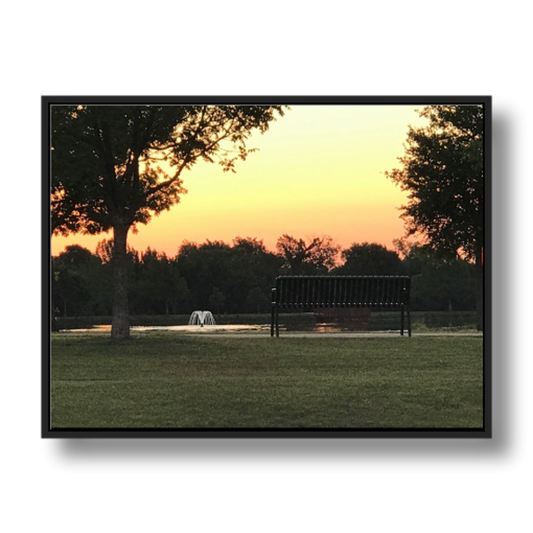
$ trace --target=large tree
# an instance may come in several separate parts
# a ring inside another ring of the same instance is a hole
[[[113,230],[114,296],[112,328],[111,336],[116,339],[127,338],[129,334],[129,321],[127,279],[127,234],[139,224],[146,224],[152,215],[168,209],[179,201],[180,195],[184,193],[182,174],[200,160],[220,163],[224,171],[234,171],[237,159],[245,160],[250,150],[245,145],[254,129],[264,133],[277,114],[283,115],[283,106],[258,106],[152,105],[120,106],[81,105],[75,106],[51,105],[51,189],[52,231],[56,234],[83,233],[96,234]]]
[[[483,200],[484,194],[484,107],[479,105],[436,105],[423,108],[418,114],[427,119],[428,125],[421,127],[409,127],[404,157],[399,158],[402,167],[385,174],[408,193],[408,203],[402,209],[408,235],[422,234],[432,248],[446,256],[460,256],[473,262],[476,266],[478,281],[477,297],[478,329],[482,329],[483,307],[483,271],[484,225]]]

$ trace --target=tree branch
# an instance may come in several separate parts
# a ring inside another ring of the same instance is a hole
[[[223,129],[222,134],[218,136],[196,153],[192,150],[186,151],[187,155],[179,165],[173,177],[154,186],[146,189],[146,195],[149,196],[169,187],[177,181],[185,168],[190,164],[196,161],[201,157],[205,157],[216,148],[217,144],[231,136],[232,128],[235,123],[235,119],[230,119],[228,123]],[[205,105],[202,109],[202,113],[191,139],[186,143],[192,144],[198,137],[201,130],[206,124],[206,109]],[[174,143],[174,148],[180,148],[183,152],[183,147],[178,143]],[[210,117],[207,115],[207,122],[209,122]],[[171,149],[168,145],[166,149]]]

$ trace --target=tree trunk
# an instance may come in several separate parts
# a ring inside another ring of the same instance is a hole
[[[113,228],[114,233],[113,238],[113,269],[114,273],[113,284],[113,306],[112,321],[111,338],[115,340],[125,339],[129,338],[130,330],[128,299],[128,268],[127,245],[127,236],[129,227],[122,223],[116,223]]]
[[[476,255],[475,267],[476,273],[476,327],[478,331],[483,331],[484,325],[483,321],[484,315],[484,296],[483,255],[483,250],[481,247]]]

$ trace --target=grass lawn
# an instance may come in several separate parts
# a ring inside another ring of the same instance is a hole
[[[76,335],[71,333],[52,334],[51,379],[52,429],[95,428],[406,428],[483,428],[483,366],[482,337],[306,338],[273,338],[262,336],[251,338],[185,335],[173,332],[149,332],[135,335],[124,343],[112,344],[107,334]]]

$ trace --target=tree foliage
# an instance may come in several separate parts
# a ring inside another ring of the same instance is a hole
[[[377,243],[356,243],[352,244],[349,248],[342,251],[342,256],[344,263],[341,267],[336,270],[336,273],[346,275],[401,275],[403,271],[402,263],[396,252],[392,251]]]
[[[423,108],[418,114],[428,119],[429,125],[417,128],[409,127],[404,156],[399,159],[403,166],[385,174],[408,193],[409,203],[402,208],[408,234],[422,233],[432,247],[450,256],[459,254],[474,260],[480,256],[483,242],[483,203],[484,181],[483,148],[484,114],[481,106],[436,105]]]
[[[229,313],[269,313],[271,290],[277,276],[286,272],[281,255],[267,250],[260,239],[236,237],[231,244],[217,241],[200,244],[185,242],[174,258],[148,248],[142,253],[128,247],[131,315],[189,315],[194,309],[209,310],[216,314]],[[340,261],[345,263],[327,272],[333,275],[376,275],[405,274],[412,277],[411,308],[417,311],[468,311],[475,307],[475,266],[463,259],[443,259],[428,246],[414,244],[403,247],[406,253],[400,261],[396,253],[376,244],[356,243],[343,250]],[[111,241],[101,241],[95,254],[79,246],[71,246],[53,259],[53,305],[60,317],[90,316],[107,316],[111,314],[112,260]]]
[[[110,289],[110,279],[106,268],[97,255],[93,255],[90,251],[78,245],[70,245],[60,254],[52,259],[52,297],[55,314],[65,316],[109,314],[109,301],[107,297]]]
[[[191,305],[196,309],[209,309],[215,312],[228,312],[232,313],[259,310],[266,313],[269,309],[269,298],[273,280],[278,275],[281,264],[280,258],[266,250],[262,242],[255,239],[237,237],[233,242],[233,246],[219,241],[207,241],[201,244],[187,242],[182,245],[176,258],[180,273],[185,278],[192,297]]]
[[[402,265],[406,274],[412,277],[411,294],[411,308],[415,310],[436,311],[464,311],[474,309],[476,304],[476,283],[475,266],[464,259],[458,258],[443,258],[427,245],[413,245],[403,260]]]
[[[336,244],[330,236],[316,237],[307,240],[301,239],[297,239],[290,235],[284,234],[278,240],[276,244],[276,249],[279,255],[283,260],[283,266],[286,272],[296,275],[300,275],[323,274],[335,267],[337,258],[340,251],[340,246]]]

